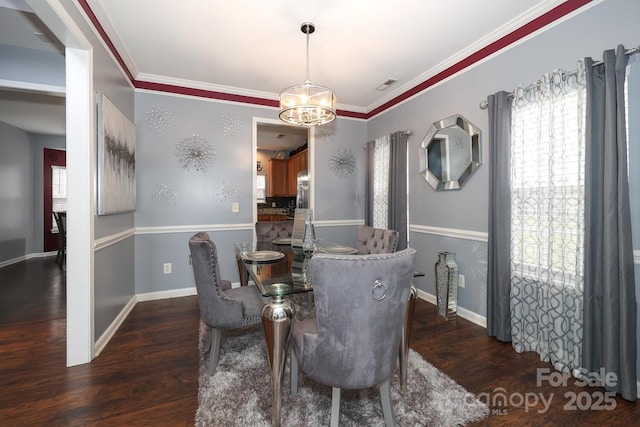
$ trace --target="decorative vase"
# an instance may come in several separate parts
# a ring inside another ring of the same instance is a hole
[[[307,209],[305,220],[305,229],[303,239],[303,245],[302,243],[304,253],[309,254],[313,253],[315,249],[315,242],[316,238],[315,235],[315,231],[312,217],[313,213],[311,209]]]
[[[439,252],[438,260],[435,265],[437,306],[437,314],[447,320],[452,320],[456,318],[457,312],[457,295],[458,277],[459,273],[458,266],[455,260],[455,253],[446,252]]]

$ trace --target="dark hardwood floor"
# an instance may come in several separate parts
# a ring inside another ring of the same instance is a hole
[[[193,425],[197,405],[198,335],[199,314],[196,296],[139,303],[101,354],[89,364],[70,368],[65,367],[64,273],[59,271],[52,258],[32,260],[0,269],[0,397],[0,426],[136,426],[170,426]],[[428,361],[475,394],[488,393],[488,402],[501,393],[507,397],[507,406],[494,406],[492,416],[474,425],[532,425],[614,425],[625,426],[640,425],[640,406],[616,397],[614,410],[569,410],[564,408],[572,392],[581,397],[577,405],[591,407],[605,406],[605,401],[596,402],[603,389],[577,387],[570,378],[565,386],[536,385],[536,368],[549,368],[548,364],[540,362],[536,354],[516,354],[510,345],[488,338],[484,329],[463,319],[447,322],[437,318],[433,304],[418,300],[410,345]],[[552,402],[547,410],[540,397]],[[521,403],[520,396],[532,404]],[[534,394],[539,402],[534,406]]]

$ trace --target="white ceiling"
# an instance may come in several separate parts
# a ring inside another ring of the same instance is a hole
[[[251,0],[88,0],[89,5],[137,81],[165,83],[275,100],[284,87],[305,81],[305,57],[306,37],[300,30],[301,23],[309,21],[315,24],[316,30],[310,37],[310,78],[314,83],[331,87],[337,93],[338,109],[360,113],[367,113],[563,2],[563,0],[375,0],[335,0],[313,1],[278,0],[261,1]],[[29,26],[29,18],[16,19],[8,8],[0,8],[0,43],[33,47],[33,29],[29,28],[23,33],[15,28],[18,22]],[[375,88],[390,77],[399,81],[384,92]],[[0,0],[0,6],[7,2],[19,5],[20,0]],[[7,109],[0,103],[0,112]]]
[[[303,22],[314,22],[316,30],[310,37],[310,79],[315,83],[330,87],[336,92],[341,109],[366,112],[421,82],[432,75],[552,8],[564,0],[375,0],[331,0],[315,1],[281,0],[258,1],[254,0],[87,0],[93,11],[134,75],[139,80],[173,83],[177,81],[189,86],[220,88],[224,92],[249,94],[276,99],[280,89],[305,81],[305,60],[306,36],[299,30]],[[398,79],[397,83],[383,93],[374,89],[389,78]]]

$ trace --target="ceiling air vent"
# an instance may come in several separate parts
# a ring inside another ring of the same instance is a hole
[[[391,78],[389,79],[388,79],[377,87],[376,86],[376,90],[383,91],[387,89],[388,87],[392,85],[398,81],[399,80]]]

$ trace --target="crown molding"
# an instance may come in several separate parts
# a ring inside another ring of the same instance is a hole
[[[338,116],[368,120],[415,97],[434,87],[447,81],[455,76],[480,64],[497,54],[517,45],[539,33],[548,29],[579,13],[604,1],[605,0],[546,0],[428,70],[366,107],[338,104]],[[76,0],[98,37],[136,89],[142,89],[214,99],[266,106],[277,106],[278,94],[193,81],[140,73],[131,57],[112,26],[98,0]]]
[[[219,85],[184,79],[181,79],[144,73],[138,73],[135,80],[139,83],[145,82],[180,87],[186,87],[206,91],[217,92],[235,95],[239,95],[245,97],[261,98],[266,100],[279,101],[278,94],[273,93],[240,88],[231,86]]]

